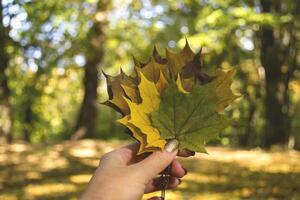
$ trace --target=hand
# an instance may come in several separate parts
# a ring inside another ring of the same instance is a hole
[[[176,188],[181,183],[180,179],[187,173],[186,169],[175,159],[178,152],[178,144],[177,140],[172,140],[167,143],[164,150],[155,152],[146,157],[136,156],[138,148],[138,144],[136,143],[117,149],[104,155],[101,160],[99,166],[96,170],[85,191],[80,199],[83,200],[140,200],[144,194],[160,190],[160,181],[158,176],[165,168],[171,164],[172,168],[170,181],[168,185],[168,189]],[[179,156],[186,157],[196,154],[196,153],[186,150],[179,152]],[[159,200],[159,197],[152,197],[151,200]]]

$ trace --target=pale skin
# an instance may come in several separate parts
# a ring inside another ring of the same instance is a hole
[[[174,189],[181,183],[180,179],[186,175],[187,171],[177,159],[176,161],[176,154],[185,157],[194,155],[195,153],[187,150],[183,150],[179,152],[177,148],[178,142],[170,141],[166,146],[164,150],[155,152],[147,156],[136,156],[138,149],[138,144],[134,143],[120,148],[106,154],[101,158],[99,167],[96,170],[86,189],[79,200],[141,200],[144,194],[160,190],[161,189],[159,176],[162,171],[171,164],[172,168],[170,181],[168,185],[168,189]],[[160,197],[153,197],[149,200],[160,200]]]

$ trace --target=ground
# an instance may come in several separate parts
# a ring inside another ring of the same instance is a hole
[[[257,149],[249,150],[233,149],[221,147],[208,147],[209,155],[202,154],[198,154],[193,158],[181,159],[189,172],[178,189],[167,192],[167,200],[195,200],[252,199],[279,199],[296,200],[300,199],[300,153],[292,150],[286,151],[276,151],[268,152]],[[89,180],[95,168],[99,163],[99,158],[104,153],[109,151],[125,142],[110,142],[87,140],[73,142],[66,142],[61,144],[45,145],[29,145],[21,143],[0,146],[0,200],[13,200],[17,199],[31,200],[36,199],[48,200],[62,199],[60,200],[73,199],[77,199]],[[145,199],[150,196],[146,194]]]

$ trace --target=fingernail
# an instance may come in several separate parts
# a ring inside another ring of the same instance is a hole
[[[166,145],[165,146],[165,151],[169,152],[169,153],[173,152],[178,148],[178,144],[179,144],[177,140],[175,139],[171,139],[173,140],[168,141]]]
[[[191,156],[194,156],[195,155],[195,151],[191,151],[189,150],[191,154]]]
[[[187,173],[187,169],[183,167],[182,167],[185,173],[183,174],[186,175]]]

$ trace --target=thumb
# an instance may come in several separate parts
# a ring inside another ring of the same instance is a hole
[[[161,172],[170,164],[172,163],[176,156],[178,151],[178,144],[179,144],[177,140],[173,139],[168,142],[165,146],[164,150],[162,151],[157,151],[153,153],[146,158],[142,161],[137,164],[138,169],[142,169],[143,175],[147,180],[149,180],[155,177]]]

